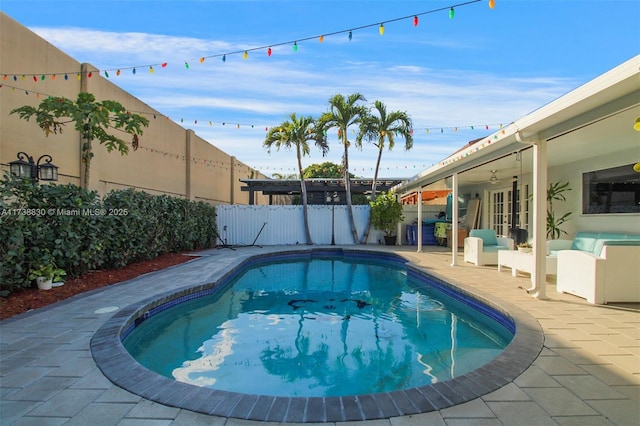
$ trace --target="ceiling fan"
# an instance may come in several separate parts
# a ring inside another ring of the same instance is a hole
[[[501,181],[496,177],[497,170],[491,170],[491,176],[489,179],[489,183],[493,185],[497,184]]]

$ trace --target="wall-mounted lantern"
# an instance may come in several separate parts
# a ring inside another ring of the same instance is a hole
[[[39,157],[37,161],[34,161],[33,157],[23,152],[18,152],[17,159],[9,163],[11,174],[21,178],[31,178],[36,180],[51,181],[58,181],[58,167],[51,163],[52,157],[46,154]],[[44,161],[41,165],[42,159]]]

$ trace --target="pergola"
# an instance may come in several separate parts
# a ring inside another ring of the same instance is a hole
[[[313,178],[305,180],[309,204],[345,204],[345,190],[344,181],[340,178]],[[270,179],[240,179],[246,186],[241,187],[241,191],[249,191],[249,205],[255,204],[255,192],[261,192],[265,195],[269,195],[269,205],[271,205],[273,195],[297,195],[301,194],[301,188],[300,181],[295,179],[290,180]],[[367,195],[371,194],[371,190],[373,179],[369,178],[351,178],[351,195],[362,194]],[[404,179],[396,178],[377,179],[376,189],[376,193],[384,191],[387,192],[393,187],[404,181]]]

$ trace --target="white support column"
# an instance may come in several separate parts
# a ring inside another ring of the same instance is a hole
[[[546,240],[547,178],[547,141],[543,139],[536,141],[533,145],[533,232],[534,236],[533,241],[533,255],[535,258],[535,266],[531,275],[533,286],[528,291],[535,297],[539,299],[547,299],[546,292]]]
[[[395,245],[398,246],[402,245],[402,235],[401,231],[402,227],[402,223],[398,222],[396,226],[396,236],[397,236]],[[401,202],[399,194],[395,194],[395,198],[397,202]]]
[[[457,266],[458,246],[458,216],[459,212],[458,203],[458,174],[454,173],[452,176],[452,228],[451,233],[452,261],[451,266]]]
[[[417,252],[420,253],[422,252],[422,187],[419,187],[417,193],[418,216],[417,219]]]

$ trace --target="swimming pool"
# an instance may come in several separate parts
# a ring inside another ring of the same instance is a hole
[[[280,396],[202,388],[175,381],[152,372],[135,362],[122,346],[121,339],[148,318],[188,299],[198,300],[237,277],[249,266],[266,261],[264,256],[255,256],[240,260],[215,282],[196,286],[149,300],[124,309],[105,324],[92,340],[92,351],[99,367],[110,380],[131,392],[161,403],[215,415],[256,420],[307,422],[320,421],[341,421],[385,418],[440,409],[472,399],[503,386],[528,367],[539,351],[542,341],[538,324],[517,311],[515,316],[508,310],[491,300],[484,300],[425,273],[424,269],[407,264],[406,272],[410,279],[428,280],[428,286],[433,286],[488,316],[494,316],[501,321],[508,320],[504,326],[513,328],[515,336],[505,350],[482,367],[462,374],[454,378],[427,385],[420,385],[399,391],[386,391],[354,395],[330,396]],[[293,257],[306,256],[374,256],[391,263],[405,263],[405,259],[400,256],[360,250],[303,249],[282,251],[272,254],[282,263]],[[301,311],[300,298],[292,298],[284,305],[295,311]],[[355,317],[360,314],[357,301],[344,302],[356,310]],[[325,315],[322,306],[307,311]],[[383,341],[386,337],[384,331],[379,336]],[[311,323],[317,320],[306,320]]]
[[[513,323],[504,316],[499,316],[499,321],[465,305],[413,276],[408,278],[404,264],[365,255],[333,254],[302,256],[298,259],[267,259],[253,264],[219,290],[162,311],[137,324],[123,339],[125,347],[139,363],[161,375],[187,383],[226,391],[277,396],[315,397],[369,394],[413,388],[451,379],[478,368],[497,356],[513,337]]]

